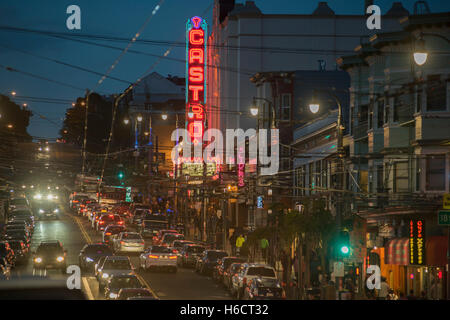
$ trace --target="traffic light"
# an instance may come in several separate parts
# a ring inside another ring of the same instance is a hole
[[[341,231],[339,234],[336,245],[338,257],[339,256],[344,257],[348,257],[350,254],[351,250],[349,233],[346,231]]]
[[[118,174],[118,177],[120,180],[124,178],[124,174],[121,170]]]

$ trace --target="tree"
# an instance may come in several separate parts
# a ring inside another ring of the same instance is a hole
[[[7,136],[13,136],[19,142],[28,142],[32,140],[32,138],[27,131],[27,128],[29,124],[32,113],[29,109],[23,108],[17,104],[11,101],[9,97],[4,95],[0,95],[0,130],[2,137]],[[8,127],[9,124],[12,127]]]

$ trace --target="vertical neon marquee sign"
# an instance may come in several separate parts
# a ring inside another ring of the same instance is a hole
[[[186,54],[186,110],[187,117],[186,124],[187,129],[190,133],[193,144],[197,144],[202,142],[204,130],[205,111],[206,93],[206,61],[207,23],[201,17],[195,16],[188,20],[186,26],[186,45],[187,49]]]

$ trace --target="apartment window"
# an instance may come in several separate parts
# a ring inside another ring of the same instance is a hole
[[[359,185],[361,189],[363,192],[367,192],[368,190],[368,171],[366,170],[362,170],[360,171],[359,172]]]
[[[418,113],[422,111],[422,101],[423,97],[422,93],[422,89],[418,89],[416,97],[416,112]]]
[[[312,190],[315,189],[314,172],[314,165],[315,164],[311,163],[309,165],[309,173],[308,171],[309,179],[309,183],[310,193],[312,193]]]
[[[396,162],[394,165],[394,191],[399,193],[403,192],[407,192],[409,191],[408,184],[408,162],[406,161],[402,161],[400,162]]]
[[[445,190],[445,155],[428,155],[426,159],[426,190],[431,191],[440,191]]]
[[[399,115],[401,106],[401,101],[398,96],[396,96],[394,97],[393,106],[393,122],[398,122],[399,120]]]
[[[329,162],[325,160],[323,160],[322,163],[322,186],[324,189],[328,188],[328,174],[329,170],[328,165],[329,167]]]
[[[282,104],[281,107],[281,119],[284,120],[290,120],[291,118],[291,94],[282,94],[281,99]]]
[[[421,162],[419,158],[417,158],[416,161],[416,174],[415,189],[416,191],[420,191],[421,171],[421,166],[420,168]]]
[[[302,168],[302,177],[301,175],[302,187],[303,189],[301,191],[302,195],[305,195],[306,193],[306,189],[305,191],[306,185],[306,165],[303,165]]]
[[[377,117],[377,126],[378,128],[382,128],[384,123],[383,121],[384,117],[384,99],[380,99],[378,102]]]
[[[368,129],[372,129],[373,127],[373,100],[371,100],[369,105],[368,116]]]
[[[384,124],[387,124],[389,122],[390,112],[390,106],[388,102],[386,105],[385,103],[384,112]]]
[[[430,77],[427,84],[426,95],[427,111],[445,111],[447,108],[446,104],[447,84],[445,81],[441,81],[438,76],[436,77]]]
[[[383,169],[383,165],[378,165],[376,171],[377,169],[377,192],[384,192],[384,182]]]
[[[321,173],[322,165],[321,167],[322,162],[321,161],[317,161],[316,163],[315,170],[315,179],[316,187],[321,187]]]

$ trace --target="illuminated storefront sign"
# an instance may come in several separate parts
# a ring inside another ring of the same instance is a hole
[[[186,97],[187,129],[191,135],[192,143],[196,144],[202,142],[204,130],[206,91],[206,62],[207,24],[202,18],[195,16],[188,20],[186,27],[186,40],[187,44],[186,61]]]
[[[410,253],[409,257],[411,265],[425,265],[425,220],[410,220],[409,227],[409,241]]]

